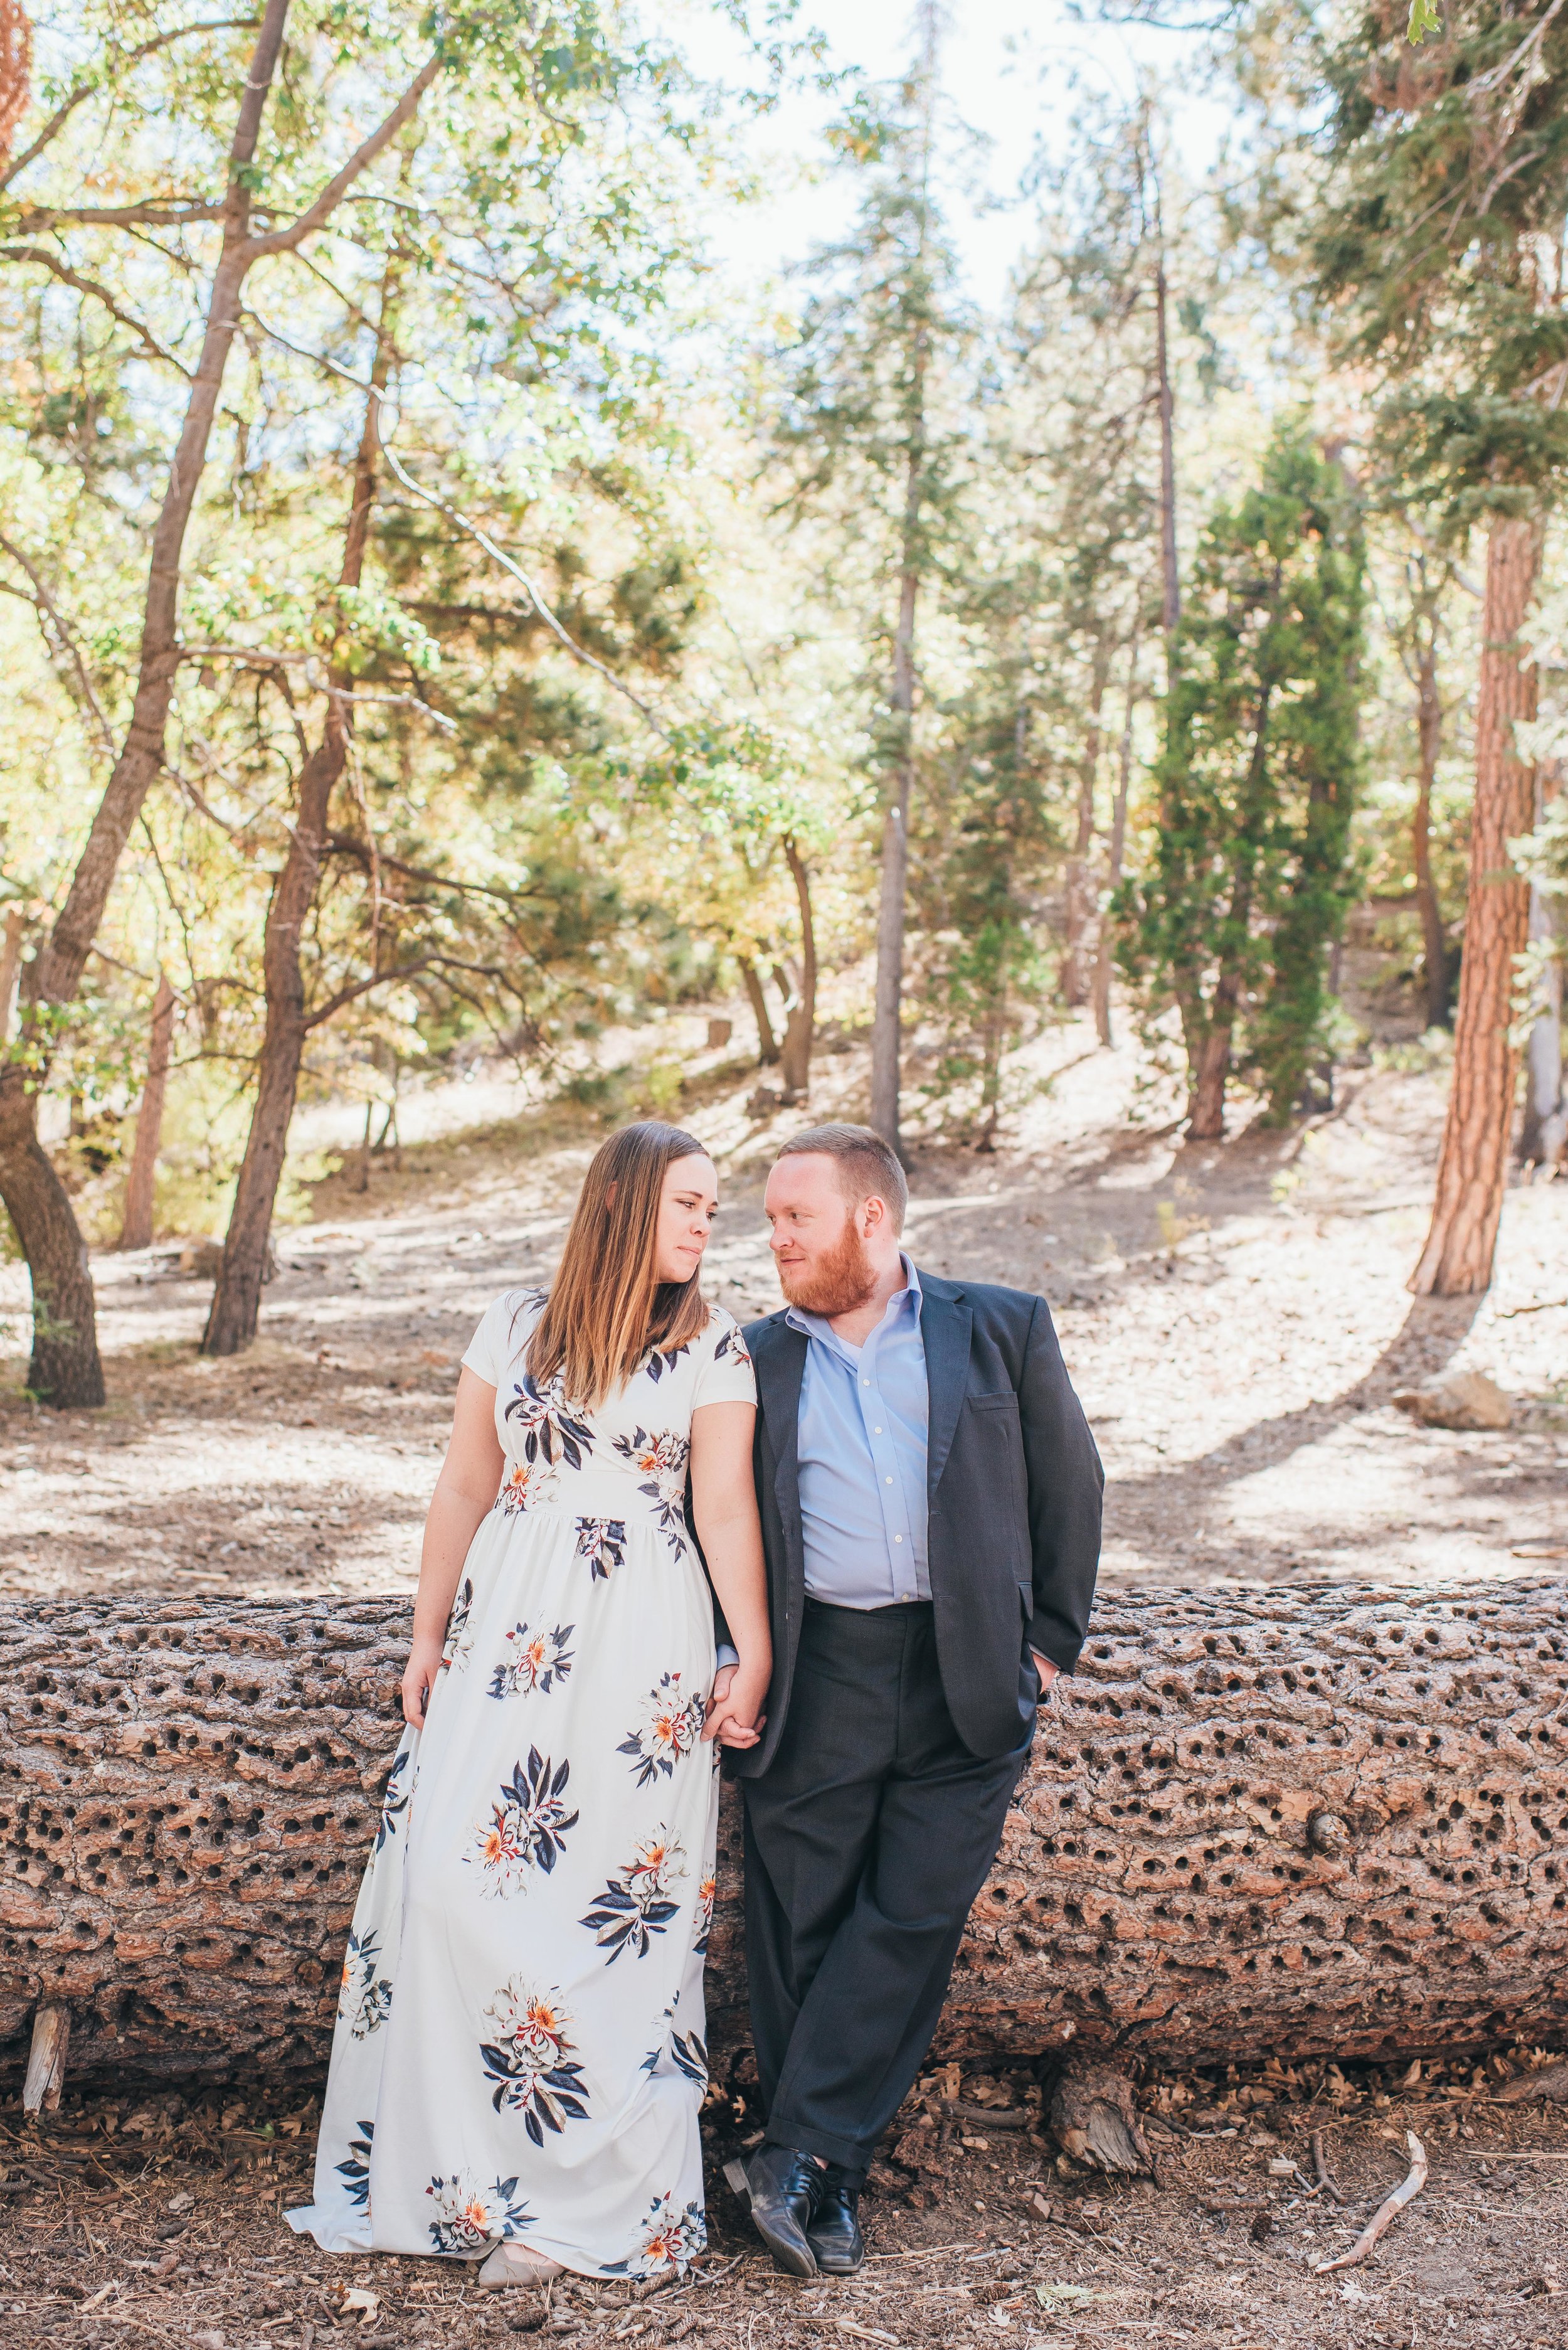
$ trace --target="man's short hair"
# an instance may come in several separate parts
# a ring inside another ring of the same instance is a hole
[[[908,1184],[897,1155],[882,1137],[869,1128],[835,1121],[815,1127],[787,1139],[779,1149],[778,1158],[809,1154],[828,1156],[836,1161],[842,1191],[853,1208],[873,1194],[888,1202],[896,1232],[901,1233],[908,1202]]]

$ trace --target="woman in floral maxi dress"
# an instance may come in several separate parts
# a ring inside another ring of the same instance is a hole
[[[311,2206],[288,2217],[324,2248],[489,2258],[486,2276],[639,2275],[687,2262],[705,2241],[698,2115],[705,2077],[702,1968],[713,1898],[717,1743],[750,1744],[770,1665],[751,1453],[755,1392],[748,1355],[732,1317],[702,1304],[696,1277],[717,1195],[713,1168],[691,1137],[651,1121],[611,1137],[590,1169],[553,1291],[506,1293],[488,1310],[463,1359],[452,1444],[430,1515],[404,1697],[407,1720],[349,1937]],[[712,1596],[687,1514],[691,1511],[741,1659],[715,1678]]]

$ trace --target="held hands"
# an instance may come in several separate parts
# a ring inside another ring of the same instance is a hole
[[[415,1638],[401,1679],[400,1686],[404,1720],[411,1728],[423,1730],[430,1695],[434,1688],[442,1660],[443,1644]]]
[[[736,1749],[757,1745],[766,1719],[759,1711],[766,1693],[769,1674],[748,1670],[744,1666],[725,1665],[716,1672],[701,1739]]]

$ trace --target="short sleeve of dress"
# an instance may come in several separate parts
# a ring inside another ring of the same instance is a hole
[[[693,1410],[711,1403],[739,1402],[755,1405],[756,1385],[751,1358],[740,1328],[731,1316],[715,1308],[701,1344],[702,1350],[693,1396]]]
[[[504,1294],[487,1309],[461,1360],[463,1367],[492,1386],[498,1387],[519,1351],[522,1341],[535,1315],[525,1310],[535,1302],[531,1293],[514,1290]]]

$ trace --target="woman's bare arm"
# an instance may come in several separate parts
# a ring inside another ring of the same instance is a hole
[[[495,1388],[464,1367],[460,1373],[452,1434],[425,1524],[410,1652],[401,1684],[405,1721],[421,1729],[441,1663],[448,1622],[462,1568],[475,1533],[494,1502],[505,1465],[494,1422]]]
[[[755,1406],[736,1401],[700,1406],[692,1414],[691,1466],[693,1519],[708,1568],[739,1658],[738,1667],[719,1674],[704,1735],[735,1746],[756,1744],[760,1732],[759,1716],[773,1669],[762,1536],[752,1467]]]

